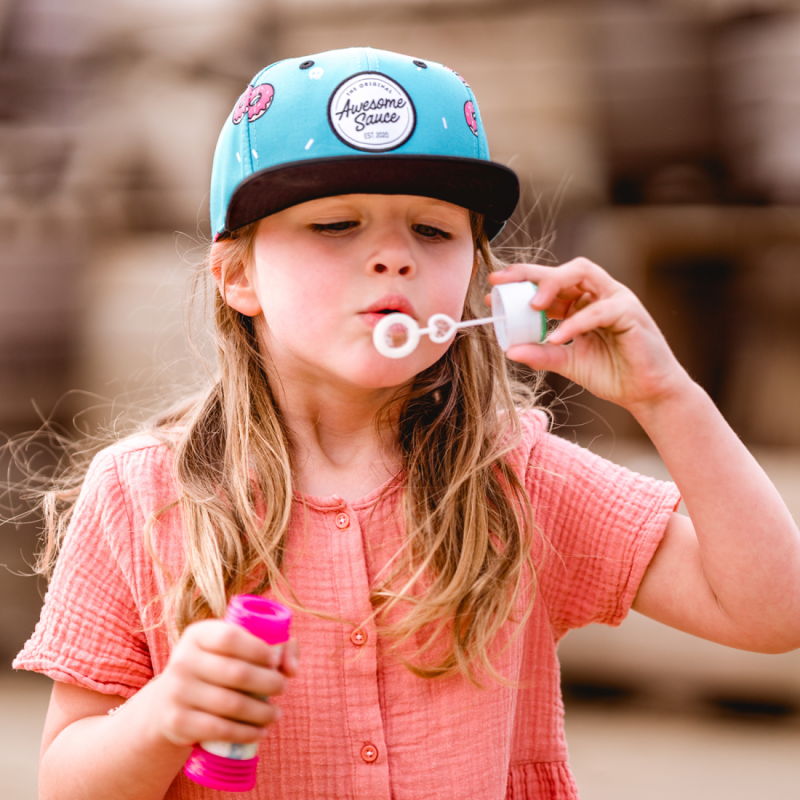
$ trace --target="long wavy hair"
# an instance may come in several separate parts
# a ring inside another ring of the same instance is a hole
[[[416,643],[411,654],[403,650],[402,660],[413,673],[426,679],[459,674],[481,687],[483,674],[506,683],[489,659],[490,645],[506,622],[520,625],[531,611],[536,581],[531,551],[535,530],[531,505],[519,478],[505,458],[520,440],[518,410],[535,405],[539,384],[514,380],[489,325],[460,332],[445,354],[385,406],[375,425],[394,424],[403,466],[404,545],[392,562],[392,569],[371,588],[374,623],[399,654],[403,643]],[[273,389],[277,378],[259,341],[255,321],[230,307],[219,290],[214,289],[213,311],[218,370],[208,390],[156,419],[149,428],[173,449],[177,492],[175,503],[154,513],[142,533],[152,554],[151,533],[160,516],[179,504],[184,521],[185,561],[182,575],[168,575],[163,621],[175,638],[193,621],[223,615],[229,597],[244,591],[266,592],[303,612],[328,616],[299,602],[287,581],[284,570],[295,482],[290,436]],[[76,498],[80,469],[68,481],[42,495],[47,533],[38,568],[46,574],[52,569]],[[209,281],[211,260],[222,265],[223,287],[251,264],[255,223],[237,231],[232,238],[210,245],[196,280]],[[489,248],[481,214],[471,213],[476,268],[462,318],[478,318],[488,272],[501,265]],[[356,627],[366,620],[347,620]]]

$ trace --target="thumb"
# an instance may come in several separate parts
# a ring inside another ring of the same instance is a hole
[[[562,345],[540,344],[527,344],[511,346],[505,354],[511,360],[525,364],[535,370],[554,372],[567,377],[570,370],[571,356],[571,347]]]

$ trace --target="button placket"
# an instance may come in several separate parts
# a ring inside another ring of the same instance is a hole
[[[361,627],[343,630],[343,643],[352,649],[349,654],[343,654],[344,700],[350,721],[349,732],[349,745],[353,760],[362,766],[354,771],[354,797],[378,800],[390,800],[391,793],[387,760],[381,756],[386,749],[378,686],[376,652],[368,631]],[[335,535],[331,536],[329,542],[341,571],[336,580],[341,616],[355,623],[368,617],[372,609],[369,600],[369,582],[364,541],[360,530],[361,516],[341,498],[336,497],[337,505],[328,508],[328,524]]]

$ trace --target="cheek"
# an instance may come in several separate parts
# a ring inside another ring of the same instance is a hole
[[[298,320],[316,316],[331,308],[344,294],[344,282],[337,277],[339,271],[313,253],[298,253],[298,248],[283,248],[276,246],[268,249],[264,248],[259,254],[257,273],[258,293],[266,319],[296,315]]]
[[[447,309],[443,308],[442,311],[459,318],[464,306],[473,276],[473,264],[471,252],[467,257],[459,260],[448,269],[435,275],[434,282],[434,295],[447,304]]]
[[[270,338],[280,340],[287,346],[303,350],[312,349],[322,346],[336,329],[338,318],[337,311],[344,303],[344,292],[341,282],[335,280],[330,271],[296,268],[263,276],[260,286],[264,322]]]

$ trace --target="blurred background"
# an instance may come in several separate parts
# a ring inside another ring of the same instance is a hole
[[[800,4],[786,0],[557,0],[104,0],[0,0],[0,432],[8,436],[37,428],[45,417],[65,426],[112,425],[129,401],[156,407],[196,380],[198,369],[184,343],[186,282],[208,236],[207,189],[214,144],[223,121],[253,73],[271,61],[336,47],[368,45],[441,61],[465,76],[477,94],[494,159],[513,167],[523,180],[526,198],[509,243],[543,243],[542,258],[557,262],[579,254],[593,258],[641,295],[682,360],[772,475],[796,517],[800,514],[800,25]],[[570,634],[561,646],[571,759],[584,798],[800,798],[800,655],[757,656],[698,642],[633,614],[618,631],[592,628]],[[43,588],[29,573],[38,529],[29,523],[0,527],[0,795],[11,800],[35,799],[36,753],[49,686],[46,679],[12,673],[8,664],[36,624]],[[668,476],[632,419],[554,378],[549,382],[560,433],[649,475]]]

